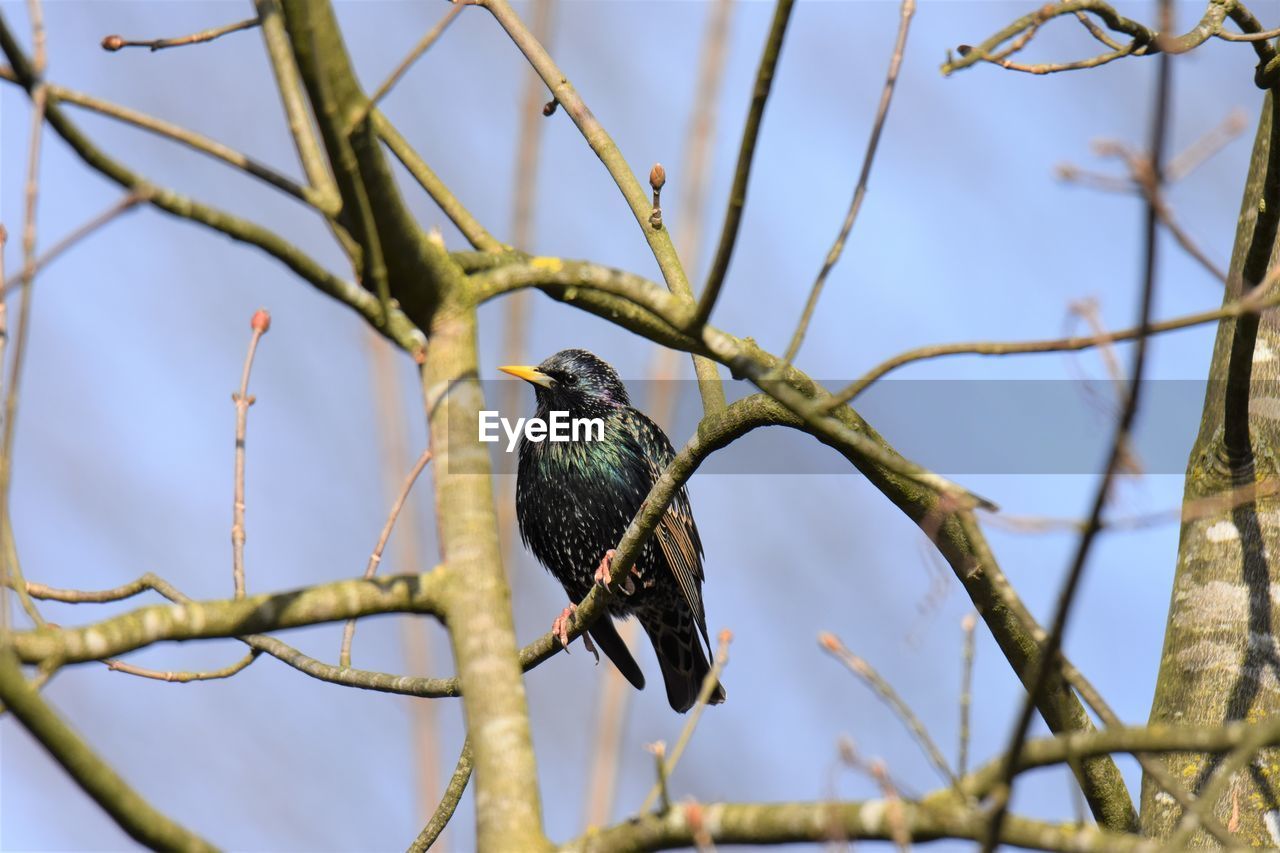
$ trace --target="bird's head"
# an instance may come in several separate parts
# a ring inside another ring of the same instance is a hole
[[[498,369],[533,384],[539,410],[564,410],[572,412],[590,411],[605,406],[629,405],[629,397],[625,387],[612,366],[588,351],[577,349],[567,349],[554,354],[536,366],[503,366]]]

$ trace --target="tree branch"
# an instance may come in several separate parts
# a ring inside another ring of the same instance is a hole
[[[444,574],[438,569],[421,574],[332,582],[274,594],[265,594],[236,599],[149,606],[80,628],[45,628],[11,633],[10,642],[22,663],[66,665],[113,657],[163,641],[181,641],[247,635],[383,613],[421,613],[443,616]]]
[[[48,706],[24,677],[14,652],[0,640],[0,701],[67,772],[78,786],[97,802],[128,835],[138,842],[154,849],[190,851],[214,851],[214,847],[155,809],[90,748],[78,734]]]
[[[771,90],[794,0],[777,0],[772,21],[757,71],[752,98],[742,135],[736,168],[715,257],[699,300],[694,325],[702,325],[709,319],[717,301],[730,264],[740,228],[755,150],[766,104]]]
[[[419,331],[401,311],[393,310],[384,325],[379,323],[382,311],[377,299],[357,285],[342,279],[325,269],[295,246],[263,227],[154,184],[107,155],[84,135],[56,105],[50,105],[46,113],[48,122],[86,164],[121,186],[144,196],[148,202],[159,209],[178,217],[196,222],[265,251],[322,292],[353,308],[389,338],[410,353],[420,351],[425,343]],[[30,65],[3,18],[0,14],[0,47],[7,57],[20,84],[30,93],[38,85]]]
[[[678,807],[660,815],[644,815],[612,827],[595,830],[558,848],[564,853],[629,853],[691,847],[697,845],[699,828],[715,844],[769,845],[802,842],[826,843],[837,839],[897,841],[903,831],[914,841],[921,842],[946,838],[978,840],[986,829],[983,816],[965,806],[952,804],[924,804],[897,800],[895,809],[885,799],[856,802],[774,803],[766,804],[723,803]],[[1003,844],[1030,849],[1084,853],[1092,851],[1155,851],[1152,842],[1135,835],[1102,832],[1093,827],[1051,823],[1010,817],[1000,837]],[[696,808],[698,821],[690,820],[690,812]]]
[[[516,14],[507,0],[477,0],[477,4],[489,10],[545,82],[555,98],[579,129],[590,147],[600,159],[619,188],[644,234],[669,290],[680,300],[693,308],[693,293],[667,229],[650,223],[651,203],[639,181],[611,137],[590,111],[568,79]],[[725,405],[724,391],[717,368],[708,360],[695,356],[694,363],[705,412],[722,410]]]

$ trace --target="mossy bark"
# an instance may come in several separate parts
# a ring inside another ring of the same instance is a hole
[[[1280,498],[1274,492],[1280,436],[1280,320],[1274,312],[1222,320],[1212,357],[1200,431],[1190,456],[1184,494],[1184,520],[1151,722],[1190,725],[1218,724],[1231,720],[1262,720],[1280,712],[1280,660],[1275,637],[1276,605],[1280,598],[1275,555],[1280,554]],[[1263,106],[1241,208],[1225,300],[1237,300],[1262,281],[1275,258],[1277,223],[1280,218],[1280,123],[1276,119],[1276,101],[1269,93]],[[1280,847],[1280,751],[1268,748],[1224,786],[1217,802],[1203,804],[1246,845]],[[1183,809],[1144,778],[1141,814],[1144,833],[1160,838],[1170,836],[1183,820]],[[1209,753],[1180,753],[1162,759],[1173,776],[1199,794],[1223,760]],[[1213,846],[1213,839],[1197,831],[1192,846]]]
[[[526,697],[513,624],[509,586],[502,568],[488,452],[478,438],[477,425],[483,397],[478,375],[475,307],[469,303],[455,306],[447,300],[433,322],[423,378],[423,395],[429,419],[439,538],[447,575],[446,620],[463,693],[466,724],[474,749],[478,849],[534,851],[550,847],[541,830],[540,803]]]

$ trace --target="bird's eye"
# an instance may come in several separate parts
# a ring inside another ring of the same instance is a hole
[[[567,387],[571,387],[577,385],[577,379],[576,375],[569,373],[571,374],[565,374],[561,380],[561,384]]]

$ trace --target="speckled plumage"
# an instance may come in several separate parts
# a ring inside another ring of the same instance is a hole
[[[600,558],[617,545],[655,480],[674,456],[672,445],[659,426],[631,405],[627,391],[611,366],[585,350],[570,349],[555,354],[538,366],[538,372],[550,378],[549,387],[535,384],[538,417],[548,418],[550,411],[568,411],[571,418],[602,418],[606,429],[602,440],[567,442],[520,442],[516,501],[520,531],[525,544],[562,585],[572,602],[580,602],[590,590]],[[590,630],[591,637],[636,688],[644,688],[644,677],[610,619],[636,616],[655,648],[671,707],[682,712],[691,708],[708,669],[709,644],[702,601],[702,548],[685,489],[681,489],[635,562],[631,575],[633,592],[614,597],[608,617],[599,618]],[[718,687],[711,701],[724,701],[724,690]]]

